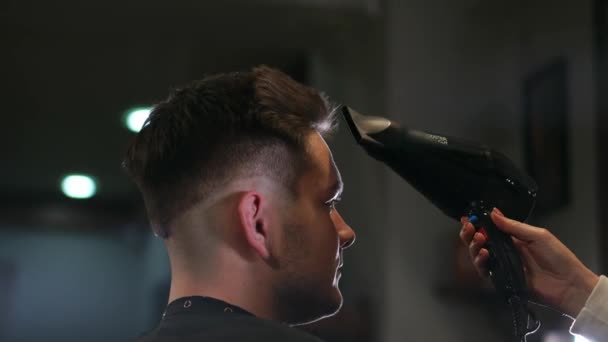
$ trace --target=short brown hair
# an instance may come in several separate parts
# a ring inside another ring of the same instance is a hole
[[[240,176],[264,174],[271,177],[294,191],[298,176],[306,163],[305,139],[308,134],[316,130],[323,135],[330,133],[335,126],[335,110],[330,106],[326,97],[316,90],[298,83],[282,72],[266,66],[258,66],[249,71],[213,75],[172,91],[168,98],[155,106],[140,132],[135,137],[128,148],[123,165],[142,193],[148,214],[157,234],[166,237],[169,233],[166,228],[174,217],[202,199],[218,187]]]

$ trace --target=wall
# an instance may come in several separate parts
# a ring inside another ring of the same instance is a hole
[[[3,237],[0,241],[0,260],[12,264],[16,269],[11,293],[7,296],[8,302],[1,304],[7,313],[0,337],[8,341],[116,341],[135,336],[154,325],[160,317],[150,317],[153,306],[154,285],[161,282],[168,266],[155,241],[150,238],[151,234],[130,231],[101,233],[89,233],[65,232],[22,227],[18,229],[3,228]]]

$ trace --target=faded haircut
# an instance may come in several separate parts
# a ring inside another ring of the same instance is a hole
[[[278,70],[265,66],[258,66],[247,72],[238,72],[213,75],[173,90],[168,98],[155,106],[140,132],[134,137],[127,150],[123,163],[124,168],[137,185],[143,196],[148,216],[157,235],[167,237],[170,233],[167,228],[173,219],[181,213],[231,181],[243,177],[264,175],[276,180],[295,196],[298,177],[307,168],[309,159],[306,150],[306,137],[315,130],[324,136],[330,135],[336,126],[335,110],[323,94],[294,80]]]

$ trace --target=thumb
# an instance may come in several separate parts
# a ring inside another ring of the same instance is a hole
[[[491,216],[492,220],[498,228],[500,230],[510,235],[515,237],[520,240],[527,242],[531,242],[537,240],[540,234],[541,228],[536,227],[502,216],[498,211],[492,211]]]

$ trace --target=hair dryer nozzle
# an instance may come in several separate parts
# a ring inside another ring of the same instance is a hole
[[[376,133],[388,128],[391,124],[390,120],[381,117],[367,116],[361,114],[346,106],[342,106],[342,110],[345,118],[349,127],[357,142],[361,144],[362,136],[368,133]]]

